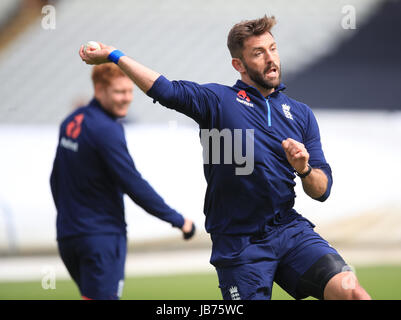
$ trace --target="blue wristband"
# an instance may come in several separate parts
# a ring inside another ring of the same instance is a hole
[[[119,59],[123,56],[125,56],[125,54],[119,50],[115,50],[113,51],[109,54],[108,58],[110,61],[116,63],[114,64],[118,64]]]

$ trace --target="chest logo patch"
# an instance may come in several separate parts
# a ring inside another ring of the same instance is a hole
[[[286,118],[293,120],[294,120],[292,115],[290,111],[290,106],[286,104],[282,104],[282,109],[284,114]]]
[[[236,100],[240,103],[245,105],[249,107],[254,107],[253,103],[251,103],[251,100],[245,91],[246,90],[242,90],[237,93],[237,97]]]
[[[66,129],[66,133],[67,137],[74,139],[77,139],[81,132],[81,125],[84,118],[84,114],[82,113],[77,115],[76,115],[72,121],[67,124]]]

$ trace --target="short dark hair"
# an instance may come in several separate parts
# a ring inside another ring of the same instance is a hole
[[[233,26],[228,35],[227,44],[229,50],[232,58],[242,58],[243,43],[248,37],[260,35],[271,31],[272,27],[276,24],[276,20],[274,16],[269,17],[265,16],[259,19],[250,20],[246,20],[236,24]]]

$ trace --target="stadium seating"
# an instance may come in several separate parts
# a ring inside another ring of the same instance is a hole
[[[300,0],[291,2],[258,0],[244,1],[234,0],[229,2],[196,0],[188,2],[176,0],[165,1],[151,0],[144,2],[124,0],[120,1],[70,0],[54,2],[56,10],[56,30],[46,30],[42,28],[40,12],[36,22],[25,32],[0,53],[0,73],[2,81],[0,88],[0,123],[56,124],[76,105],[85,102],[91,97],[90,68],[81,62],[77,52],[80,45],[89,40],[96,40],[116,46],[141,62],[173,79],[185,79],[200,82],[218,82],[232,85],[238,77],[230,63],[230,58],[226,45],[226,37],[231,25],[241,20],[259,17],[265,13],[275,15],[279,22],[274,32],[277,38],[285,76],[299,72],[313,61],[337,46],[348,35],[340,26],[343,5],[352,4],[358,12],[358,19],[366,19],[383,0],[321,1]],[[183,124],[193,124],[191,120],[175,112],[153,105],[151,100],[138,91],[127,121],[146,123],[176,121]],[[1,0],[2,6],[11,2]]]

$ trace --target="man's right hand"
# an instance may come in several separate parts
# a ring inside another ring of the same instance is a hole
[[[98,42],[101,48],[101,49],[96,50],[96,49],[89,48],[86,52],[83,45],[80,47],[79,54],[82,60],[87,64],[92,65],[96,65],[106,63],[111,61],[107,58],[111,52],[115,50],[115,48],[111,46],[108,46],[102,43]]]
[[[120,57],[118,65],[128,76],[144,93],[148,92],[155,82],[160,76],[159,73],[152,70],[137,62],[131,58],[125,55]],[[94,65],[106,63],[111,62],[108,58],[112,51],[117,50],[114,47],[105,45],[105,44],[98,42],[101,48],[102,49],[84,51],[84,46],[80,46],[79,54],[82,60],[86,63],[90,65]]]

